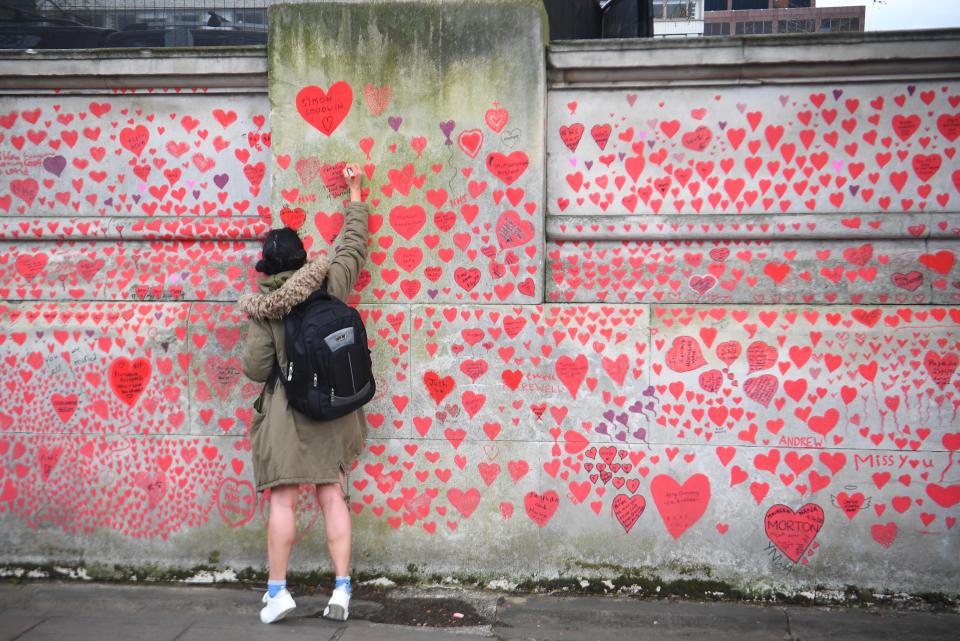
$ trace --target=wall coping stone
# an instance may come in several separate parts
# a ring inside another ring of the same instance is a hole
[[[246,93],[266,93],[267,83],[266,47],[262,46],[233,47],[55,50],[24,50],[0,52],[0,93],[33,93],[43,90],[89,90],[94,92],[106,90],[147,88],[156,89],[188,89],[200,88],[214,92],[242,90]],[[31,73],[24,73],[24,66],[29,63]]]
[[[821,81],[825,79],[866,82],[902,76],[914,80],[954,77],[960,72],[960,29],[912,31],[661,39],[586,40],[553,42],[547,49],[548,80],[550,89],[604,87],[617,88],[650,86],[742,84],[777,84]]]

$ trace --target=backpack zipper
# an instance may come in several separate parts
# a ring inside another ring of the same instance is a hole
[[[353,369],[352,364],[352,360],[351,356],[349,352],[347,352],[349,370],[350,370],[351,381],[354,394],[356,393],[356,383]]]
[[[288,364],[287,382],[292,381],[293,368],[294,366],[292,361],[291,360]]]

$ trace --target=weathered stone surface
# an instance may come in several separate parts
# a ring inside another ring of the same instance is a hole
[[[558,90],[550,93],[547,132],[549,211],[555,214],[617,214],[650,213],[759,214],[882,211],[952,211],[958,195],[952,172],[952,147],[957,137],[951,82],[890,82],[865,85],[839,81],[818,87],[782,86],[739,87],[734,93],[715,87],[665,87],[646,92],[618,89]]]
[[[640,302],[718,304],[921,304],[957,297],[954,280],[960,273],[960,267],[950,261],[957,243],[949,240],[938,243],[938,250],[931,250],[925,241],[754,241],[614,241],[556,241],[547,244],[548,271],[547,299],[552,302]]]
[[[364,302],[536,303],[542,301],[543,109],[545,98],[542,7],[530,2],[427,2],[329,3],[272,6],[269,54],[273,143],[273,202],[276,213],[302,221],[304,233],[331,240],[328,231],[339,227],[336,211],[345,188],[336,168],[341,161],[361,163],[374,212],[370,222],[374,241],[368,266],[373,280],[364,292]]]

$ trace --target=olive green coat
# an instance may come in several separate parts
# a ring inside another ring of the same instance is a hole
[[[290,408],[282,385],[278,380],[272,388],[264,391],[260,412],[255,407],[251,428],[251,441],[257,491],[280,485],[339,483],[341,471],[348,472],[363,449],[367,426],[362,408],[332,421],[316,421]],[[353,290],[367,254],[369,206],[351,202],[348,206],[337,250],[329,261],[324,257],[310,262],[298,270],[264,277],[259,284],[260,293],[242,296],[238,305],[249,317],[242,363],[244,374],[255,382],[266,382],[277,358],[282,371],[286,369],[283,317],[321,285],[324,275],[328,277],[327,292],[344,301]]]

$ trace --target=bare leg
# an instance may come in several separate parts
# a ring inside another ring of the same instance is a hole
[[[268,523],[268,552],[269,580],[285,580],[289,561],[296,534],[296,509],[299,493],[299,487],[295,485],[285,485],[272,488],[270,500],[270,511]]]
[[[349,576],[352,538],[352,530],[350,514],[343,492],[343,477],[341,473],[341,483],[321,484],[317,486],[317,493],[324,520],[327,545],[336,576]]]

